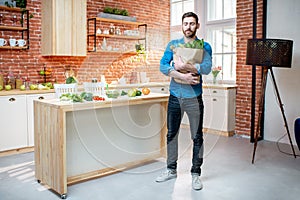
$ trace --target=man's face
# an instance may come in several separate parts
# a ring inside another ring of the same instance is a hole
[[[199,27],[199,24],[197,24],[195,18],[191,17],[187,17],[183,19],[182,25],[182,29],[183,33],[185,36],[185,37],[190,38],[194,37],[196,35],[196,31]]]

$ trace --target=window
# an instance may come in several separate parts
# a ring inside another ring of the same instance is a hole
[[[235,24],[236,14],[236,0],[205,0],[206,4],[207,11],[205,15],[205,19],[206,40],[211,44],[213,52],[213,66],[222,66],[221,79],[225,82],[235,82],[236,76],[236,28]]]
[[[192,11],[198,14],[201,25],[200,29],[197,33],[198,37],[203,38],[211,44],[213,52],[213,66],[222,66],[222,71],[219,76],[219,79],[221,79],[225,82],[235,82],[236,76],[236,28],[235,24],[236,18],[236,0],[171,0],[171,39],[174,39],[182,37],[181,22],[181,18],[183,13],[190,11]],[[208,79],[212,79],[212,77],[207,77]]]

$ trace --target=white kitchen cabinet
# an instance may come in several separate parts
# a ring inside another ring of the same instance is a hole
[[[0,122],[1,131],[0,132],[0,151],[6,151],[6,150],[22,148],[27,146],[27,123],[26,100],[26,95],[9,95],[7,96],[0,96],[0,105],[1,109]]]
[[[214,133],[227,136],[231,136],[234,134],[235,124],[235,115],[236,87],[229,87],[219,85],[221,86],[215,87],[217,86],[205,87],[203,89],[204,115],[203,128],[204,132],[210,133]],[[183,124],[189,124],[188,119],[186,114],[185,114],[182,121]]]
[[[29,147],[34,146],[34,113],[33,102],[34,100],[43,99],[51,99],[55,98],[55,93],[48,93],[46,94],[37,94],[27,95],[27,146]]]
[[[161,93],[165,94],[169,93],[169,86],[167,85],[164,85],[160,86],[150,86],[149,88],[151,92],[156,93]]]

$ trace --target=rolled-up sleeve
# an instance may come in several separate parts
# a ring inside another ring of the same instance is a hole
[[[176,70],[173,68],[175,67],[170,64],[173,59],[173,52],[170,47],[171,47],[172,43],[170,41],[167,46],[163,56],[160,61],[160,70],[164,75],[169,76],[167,75],[171,72],[169,71]]]

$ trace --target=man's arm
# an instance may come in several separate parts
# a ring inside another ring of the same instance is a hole
[[[173,66],[170,64],[173,59],[173,52],[170,47],[171,47],[172,43],[170,41],[169,44],[167,46],[163,56],[160,61],[160,70],[164,75],[168,76],[170,72],[170,71],[174,70],[174,66]]]

